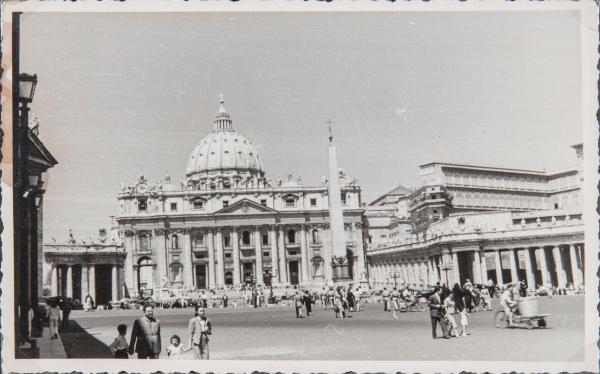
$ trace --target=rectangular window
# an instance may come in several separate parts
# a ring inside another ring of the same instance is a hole
[[[227,235],[223,237],[224,246],[227,247],[229,247],[231,242],[230,239],[230,237],[231,236]]]
[[[341,200],[343,205],[347,204],[346,203],[346,194],[347,193],[343,192],[341,194]]]
[[[227,207],[228,206],[228,202],[229,201],[225,200],[221,203],[223,204],[223,208]]]
[[[232,253],[225,253],[225,258],[231,258],[232,257]]]
[[[174,202],[170,203],[170,210],[173,211],[177,211],[177,203],[172,203]]]
[[[263,251],[263,257],[270,257],[270,252],[268,251]]]
[[[267,205],[267,200],[265,199],[261,199],[260,202],[261,205],[266,207]]]
[[[288,207],[294,207],[295,205],[295,199],[291,198],[289,198],[285,200],[285,206]]]
[[[265,245],[269,245],[269,235],[267,234],[263,234],[262,237],[262,244]]]
[[[196,210],[202,210],[204,207],[204,202],[200,200],[197,200],[193,202],[193,209]]]
[[[143,212],[147,211],[147,200],[145,199],[139,199],[138,202],[138,210],[139,212]]]
[[[317,205],[317,199],[315,198],[311,198],[310,201],[310,206],[312,207],[316,207]]]

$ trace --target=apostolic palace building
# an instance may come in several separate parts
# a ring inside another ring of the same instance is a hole
[[[531,289],[543,284],[556,287],[579,286],[584,282],[584,225],[582,217],[583,148],[581,144],[574,146],[578,162],[578,168],[554,173],[493,167],[486,167],[435,162],[420,166],[422,186],[414,191],[400,186],[370,203],[366,213],[369,223],[368,256],[371,285],[388,286],[407,284],[415,288],[439,282],[451,285],[469,279],[478,285],[491,279],[496,285],[524,280]]]
[[[337,166],[333,139],[330,133],[328,177],[323,177],[321,186],[305,186],[300,177],[272,178],[267,176],[260,155],[249,140],[235,131],[222,99],[211,133],[199,140],[189,157],[184,181],[176,185],[168,176],[153,185],[141,174],[133,185],[123,184],[118,198],[118,211],[110,240],[104,231],[98,238],[79,243],[70,235],[66,243],[52,242],[44,245],[44,284],[51,294],[83,299],[90,294],[100,304],[123,297],[158,294],[165,290],[211,289],[250,283],[261,285],[319,287],[341,280],[374,287],[407,285],[420,289],[438,283],[452,284],[470,279],[473,283],[526,281],[530,289],[540,284],[564,287],[583,284],[584,254],[584,226],[582,218],[582,145],[574,146],[579,164],[578,168],[554,173],[526,170],[433,162],[419,167],[423,184],[414,190],[399,186],[367,205],[361,202],[361,190],[356,179],[351,179]]]

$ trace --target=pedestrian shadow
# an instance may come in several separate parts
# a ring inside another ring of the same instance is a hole
[[[81,327],[75,320],[70,320],[68,328],[64,329],[59,333],[67,356],[67,358],[114,358],[108,346]]]

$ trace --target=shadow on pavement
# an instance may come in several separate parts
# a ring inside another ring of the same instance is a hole
[[[89,333],[76,322],[78,321],[70,320],[68,328],[61,331],[60,336],[62,340],[67,357],[68,358],[113,358],[112,354],[109,347]]]

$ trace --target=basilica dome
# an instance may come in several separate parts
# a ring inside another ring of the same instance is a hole
[[[213,123],[213,131],[198,142],[194,148],[188,160],[186,174],[187,180],[198,180],[213,176],[226,176],[240,175],[248,177],[263,177],[264,173],[257,150],[248,139],[233,130],[231,118],[224,108],[224,102],[222,97],[221,99],[219,111]]]

